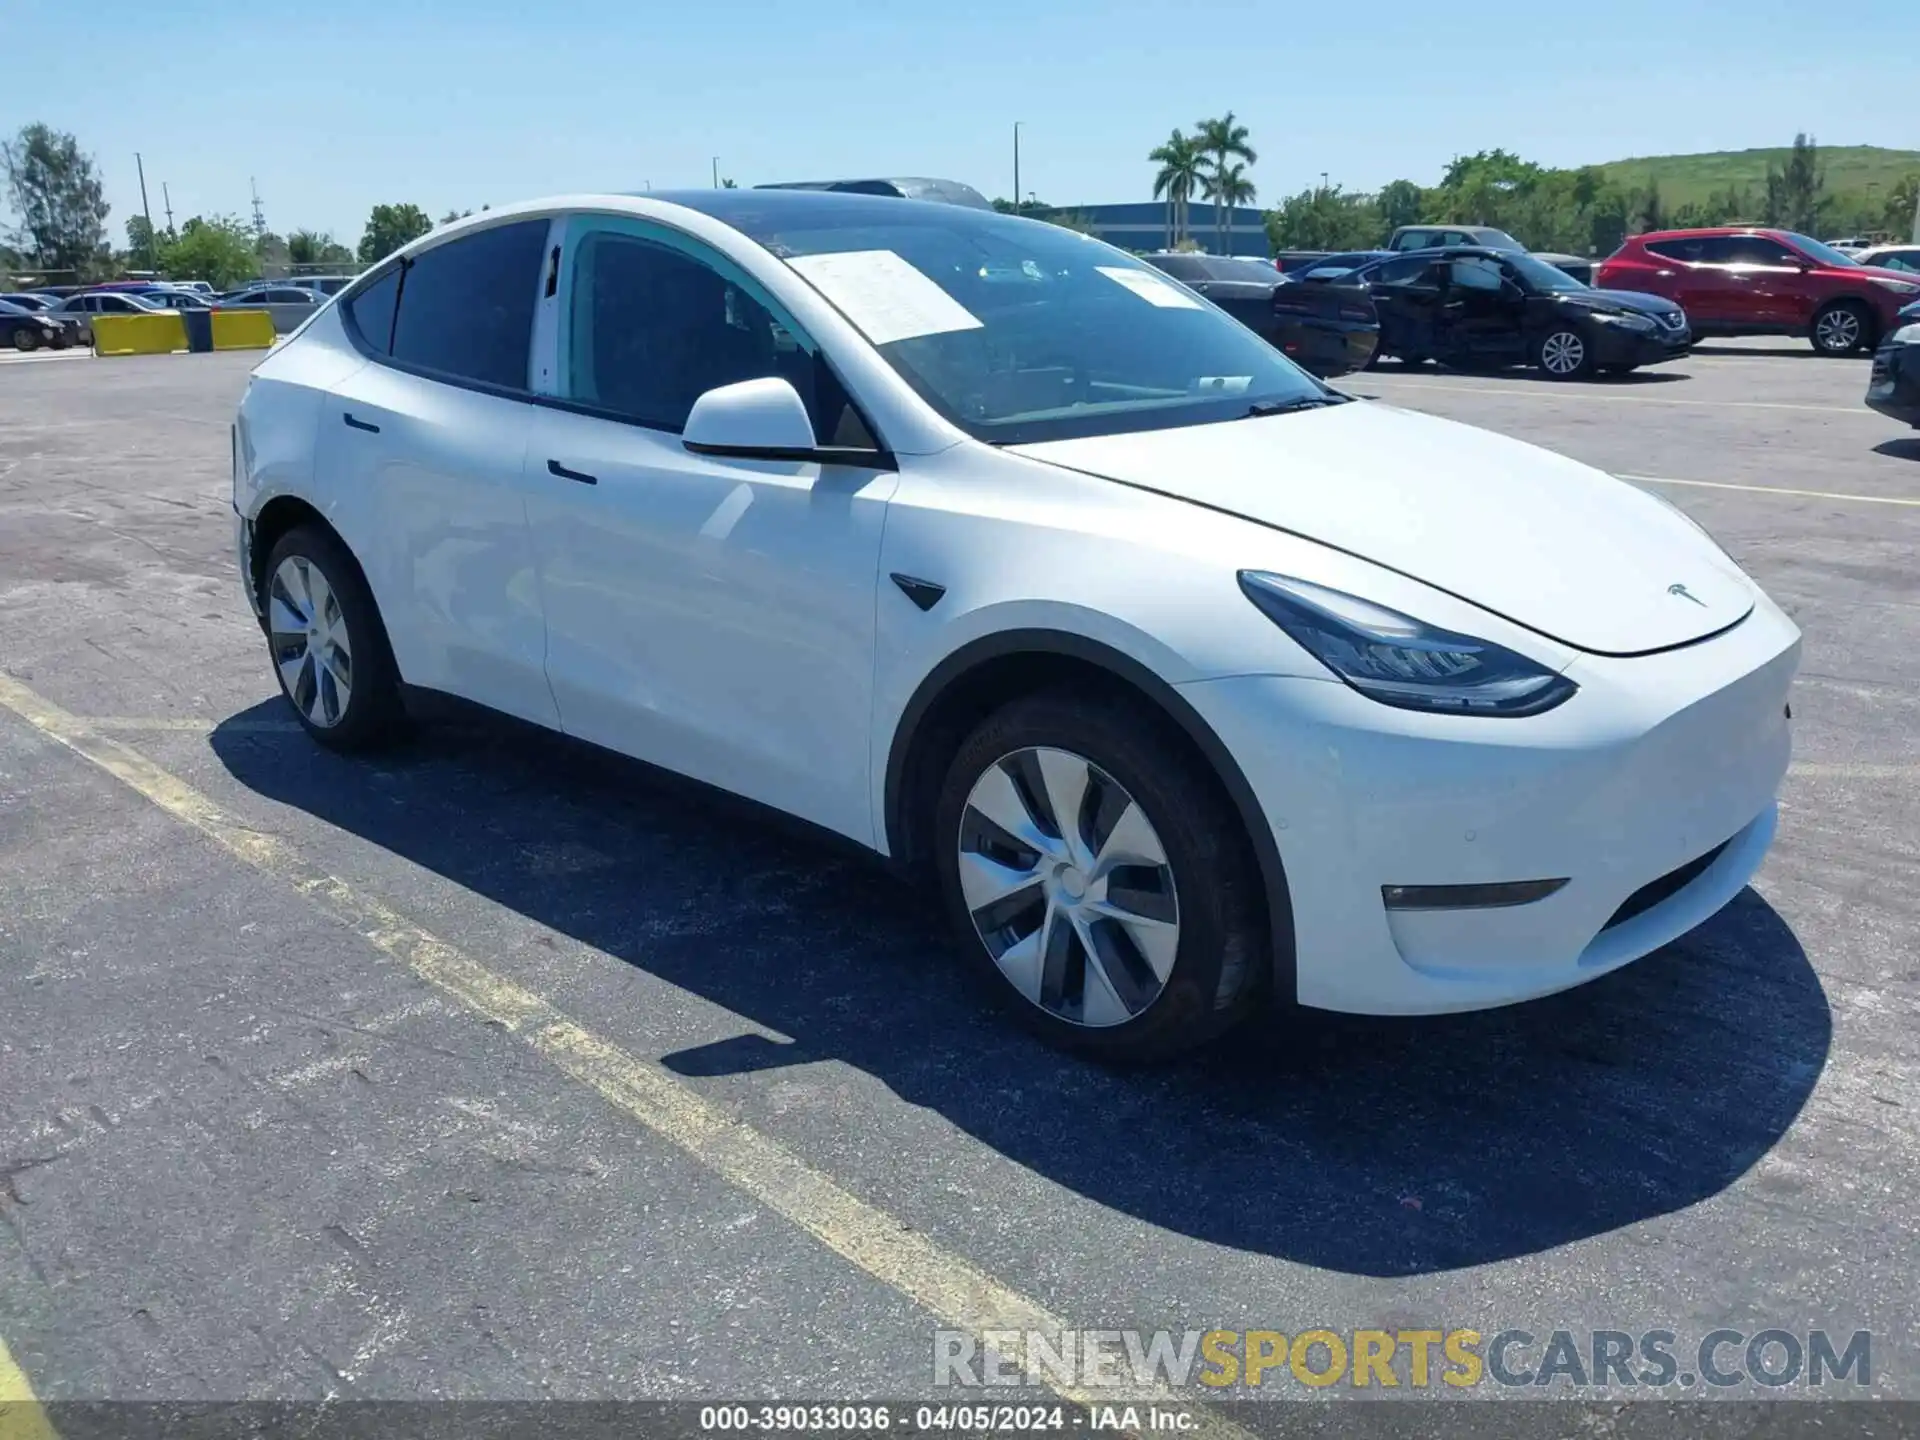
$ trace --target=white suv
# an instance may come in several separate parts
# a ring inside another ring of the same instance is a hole
[[[675,196],[583,196],[501,210],[435,231],[362,277],[255,370],[236,423],[234,495],[244,582],[288,700],[316,740],[345,750],[378,743],[402,720],[404,687],[444,691],[738,793],[844,835],[938,881],[977,973],[1048,1038],[1112,1057],[1164,1055],[1221,1031],[1267,996],[1335,1009],[1412,1013],[1500,1004],[1579,984],[1663,945],[1725,905],[1757,868],[1772,833],[1799,633],[1702,530],[1664,502],[1588,467],[1508,439],[1333,392],[1202,298],[1119,250],[1051,225],[943,204],[834,193],[723,190]]]

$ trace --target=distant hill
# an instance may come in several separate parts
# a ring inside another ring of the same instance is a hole
[[[1712,192],[1743,186],[1761,194],[1769,164],[1782,169],[1791,153],[1790,147],[1623,159],[1596,167],[1618,185],[1641,187],[1656,181],[1662,202],[1669,207],[1690,203],[1704,203]],[[1829,195],[1864,191],[1871,183],[1882,198],[1905,176],[1920,170],[1920,151],[1890,149],[1876,146],[1820,147],[1819,154]]]

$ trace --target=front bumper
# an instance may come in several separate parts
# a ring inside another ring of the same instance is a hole
[[[1789,759],[1786,694],[1801,651],[1798,630],[1763,596],[1747,620],[1721,636],[1664,654],[1624,660],[1585,655],[1567,669],[1582,690],[1558,709],[1522,720],[1427,715],[1381,706],[1334,680],[1244,676],[1188,683],[1181,691],[1236,757],[1268,820],[1286,872],[1295,943],[1295,994],[1303,1005],[1375,1014],[1434,1013],[1501,1005],[1573,987],[1671,942],[1728,903],[1757,869],[1773,833],[1775,795]],[[1387,910],[1381,886],[1484,885],[1563,877],[1569,883],[1540,901],[1498,909]]]
[[[1874,356],[1865,402],[1868,407],[1895,420],[1920,428],[1920,345],[1882,344]]]
[[[1692,343],[1692,333],[1686,329],[1676,332],[1661,327],[1652,332],[1643,332],[1596,322],[1591,328],[1596,363],[1603,365],[1648,365],[1679,358],[1689,353]]]

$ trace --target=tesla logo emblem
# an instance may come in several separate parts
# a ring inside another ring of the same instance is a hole
[[[1706,602],[1702,601],[1691,593],[1684,584],[1676,583],[1669,586],[1667,594],[1684,598],[1707,609]]]

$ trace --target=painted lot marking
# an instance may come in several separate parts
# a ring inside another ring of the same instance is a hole
[[[1367,379],[1391,382],[1401,379],[1408,380],[1407,391],[1440,391],[1485,395],[1553,399],[1581,399],[1600,403],[1639,404],[1676,407],[1731,408],[1798,411],[1852,415],[1885,423],[1884,417],[1861,406],[1833,406],[1801,403],[1686,399],[1635,395],[1597,393],[1593,390],[1556,386],[1551,387],[1535,382],[1519,382],[1509,385],[1464,385],[1406,377],[1369,375]]]
[[[13,1359],[4,1340],[0,1337],[0,1440],[59,1440],[24,1372]]]
[[[1874,496],[1773,486],[1755,485],[1644,475],[1616,472],[1617,478],[1633,482],[1681,486],[1832,500],[1836,501],[1909,507],[1920,507],[1920,498]]]
[[[0,705],[51,739],[84,758],[172,817],[193,827],[243,863],[292,887],[327,915],[471,1011],[525,1043],[567,1076],[592,1088],[608,1102],[772,1211],[784,1216],[859,1269],[927,1309],[944,1324],[979,1335],[988,1330],[1058,1334],[1070,1326],[1041,1305],[858,1197],[771,1138],[691,1090],[665,1070],[593,1034],[545,1000],[302,857],[286,840],[229,816],[211,799],[87,720],[67,713],[16,680],[0,672]],[[1124,1395],[1056,1384],[1059,1397],[1081,1408],[1124,1399],[1179,1407],[1193,1413],[1199,1433],[1244,1438],[1248,1432],[1159,1385]],[[1007,1357],[1019,1364],[1023,1343]]]

